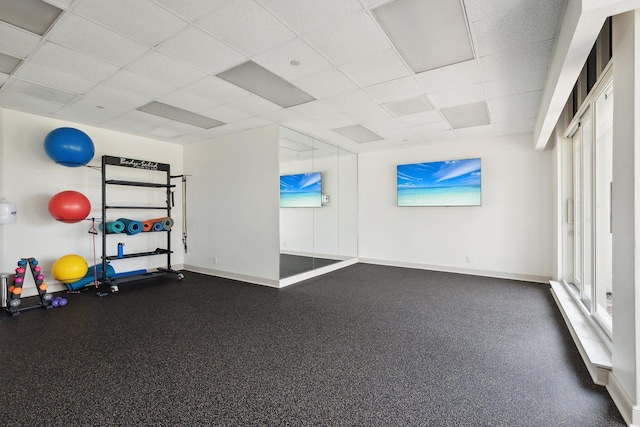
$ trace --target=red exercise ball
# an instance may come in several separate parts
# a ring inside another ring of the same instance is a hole
[[[57,220],[66,223],[75,223],[83,220],[89,215],[91,208],[90,201],[81,193],[71,190],[59,192],[51,198],[48,204],[48,209],[51,216]]]

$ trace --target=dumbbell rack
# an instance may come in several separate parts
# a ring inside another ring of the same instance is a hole
[[[41,271],[41,269],[38,265],[38,261],[34,258],[21,258],[16,269],[16,274],[12,284],[7,283],[8,288],[7,297],[7,310],[12,316],[16,316],[25,311],[41,307],[48,309],[53,308],[51,304],[53,295],[47,292],[47,286],[44,282],[44,276]],[[25,307],[21,307],[22,303],[22,287],[24,283],[24,279],[27,269],[27,265],[31,271],[37,290],[40,303],[36,305]]]

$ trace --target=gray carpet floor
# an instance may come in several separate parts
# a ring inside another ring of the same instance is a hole
[[[624,422],[604,388],[594,385],[565,327],[547,285],[427,271],[359,264],[279,290],[186,272],[184,281],[168,276],[126,284],[117,295],[98,298],[93,291],[68,296],[70,302],[64,308],[30,310],[14,318],[0,312],[0,357],[4,364],[0,402],[2,426],[526,426],[624,426]]]

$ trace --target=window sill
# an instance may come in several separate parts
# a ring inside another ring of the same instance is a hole
[[[586,315],[570,293],[563,284],[556,281],[550,281],[552,294],[557,304],[578,349],[592,377],[594,383],[601,385],[607,385],[608,381],[608,376],[611,370],[612,362],[611,353],[609,347],[598,332],[596,323]]]

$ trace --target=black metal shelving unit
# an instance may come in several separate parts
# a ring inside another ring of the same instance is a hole
[[[118,284],[147,278],[159,275],[175,274],[180,281],[184,277],[182,273],[171,268],[171,229],[163,230],[166,234],[166,248],[158,248],[154,250],[123,255],[119,257],[115,255],[107,255],[107,236],[106,227],[108,210],[124,209],[129,210],[164,210],[167,217],[171,217],[172,199],[171,189],[176,186],[171,184],[170,164],[128,158],[102,155],[102,222],[103,226],[102,239],[102,266],[99,295],[106,295],[106,286],[112,293],[118,291]],[[160,189],[166,190],[166,206],[134,206],[112,205],[107,204],[107,187],[112,185]],[[107,261],[140,257],[155,256],[158,255],[166,255],[166,267],[149,272],[122,277],[116,279],[107,277]],[[107,170],[112,167],[119,167],[140,169],[167,174],[165,183],[156,183],[107,179]]]

